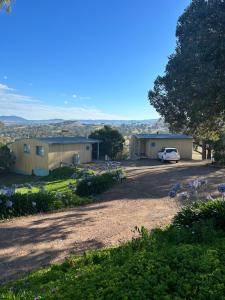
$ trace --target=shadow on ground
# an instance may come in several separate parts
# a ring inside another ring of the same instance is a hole
[[[156,161],[144,160],[143,161],[126,163],[125,166],[128,178],[123,184],[119,185],[97,197],[98,200],[104,201],[123,200],[152,199],[167,197],[169,191],[174,184],[178,182],[185,184],[196,178],[203,177],[207,178],[208,180],[211,191],[215,191],[216,185],[222,182],[225,182],[225,169],[221,169],[215,168],[205,163],[196,161],[192,162],[183,162],[178,164],[174,163],[168,163],[162,164]]]

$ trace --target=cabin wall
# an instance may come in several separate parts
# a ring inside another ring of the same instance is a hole
[[[92,161],[92,144],[88,143],[84,143],[86,144],[55,144],[49,145],[48,164],[49,170],[55,169],[55,168],[59,167],[62,162],[62,164],[71,165],[74,161],[74,156],[75,154],[79,154],[80,158],[80,163],[87,163]]]
[[[153,158],[154,159],[158,158],[158,151],[162,149],[164,147],[168,147],[177,148],[180,154],[182,160],[183,159],[192,159],[193,145],[193,140],[191,139],[177,140],[179,139],[147,139],[146,142],[146,154],[149,158]]]
[[[48,170],[48,145],[34,139],[23,139],[15,141],[12,145],[11,143],[10,148],[15,156],[16,159],[15,164],[13,167],[13,171],[17,173],[26,175],[30,175],[35,174],[33,175],[43,176],[48,175],[49,171]],[[36,147],[39,146],[43,146],[44,150],[44,155],[40,156],[36,154]],[[30,153],[24,153],[24,144],[30,145]]]

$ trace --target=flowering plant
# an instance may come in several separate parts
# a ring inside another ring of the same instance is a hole
[[[188,183],[183,185],[179,183],[177,183],[173,185],[169,192],[168,197],[173,198],[178,197],[179,200],[183,201],[187,201],[194,202],[200,199],[201,198],[207,199],[206,195],[203,196],[202,194],[205,194],[207,190],[208,184],[208,182],[206,178],[198,178]],[[210,199],[213,197],[209,196],[211,197]]]

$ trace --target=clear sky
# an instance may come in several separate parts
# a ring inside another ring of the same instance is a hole
[[[175,50],[175,32],[177,20],[189,3],[189,0],[69,0],[65,1],[53,0],[14,0],[11,14],[0,12],[0,26],[1,30],[0,45],[0,115],[16,115],[31,119],[63,118],[68,119],[142,119],[157,118],[159,114],[148,104],[147,93],[152,86],[156,76],[163,73],[169,55]]]

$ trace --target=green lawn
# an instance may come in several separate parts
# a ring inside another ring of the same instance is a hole
[[[68,187],[70,183],[71,184],[73,185],[76,184],[76,180],[72,179],[60,179],[62,180],[46,181],[43,182],[43,186],[47,192],[66,192],[70,191]],[[32,186],[32,189],[26,188],[27,187],[22,188],[18,188],[16,191],[22,194],[24,194],[30,192],[35,193],[40,191],[38,190],[40,190],[38,186],[35,186],[35,182]]]

